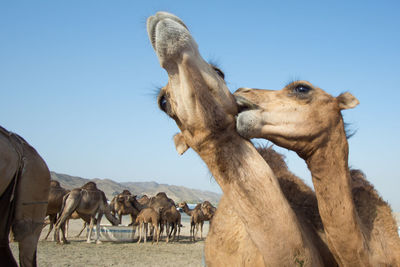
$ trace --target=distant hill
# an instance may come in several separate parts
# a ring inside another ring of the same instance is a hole
[[[198,203],[207,200],[214,204],[218,203],[221,196],[220,194],[208,191],[204,191],[196,189],[192,189],[181,186],[163,184],[159,184],[155,182],[125,182],[119,183],[109,179],[89,179],[52,172],[51,173],[51,178],[60,182],[61,186],[67,189],[71,189],[79,187],[90,181],[96,182],[98,188],[104,192],[110,201],[113,197],[113,196],[121,192],[125,189],[128,189],[131,193],[139,196],[145,194],[149,196],[153,196],[159,192],[164,192],[176,202],[180,202],[185,201],[189,203]]]

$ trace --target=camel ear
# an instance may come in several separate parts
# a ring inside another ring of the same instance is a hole
[[[176,149],[179,155],[181,155],[186,152],[186,151],[189,147],[185,141],[183,136],[182,133],[178,133],[173,137]]]
[[[338,100],[339,108],[342,110],[347,109],[351,109],[355,107],[360,103],[358,99],[354,97],[351,93],[347,92],[340,94],[336,99]]]

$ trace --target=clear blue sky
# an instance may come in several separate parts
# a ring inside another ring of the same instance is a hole
[[[335,95],[345,91],[353,93],[362,103],[355,109],[344,112],[345,119],[359,131],[350,141],[350,165],[362,169],[384,198],[390,202],[395,210],[400,211],[399,137],[400,93],[400,5],[397,1],[230,1],[0,1],[0,125],[25,137],[39,152],[53,171],[89,178],[109,178],[119,181],[153,181],[215,191],[219,191],[218,185],[213,182],[205,165],[193,151],[178,157],[171,138],[178,130],[174,122],[157,109],[154,90],[167,82],[167,74],[160,66],[147,37],[145,23],[147,17],[160,10],[172,12],[183,19],[199,44],[201,53],[206,60],[216,61],[224,71],[231,92],[242,86],[262,88],[279,89],[292,79],[305,79]],[[310,184],[310,175],[303,162],[292,152],[280,150],[286,156],[291,170]]]

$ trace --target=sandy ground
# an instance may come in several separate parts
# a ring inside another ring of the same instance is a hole
[[[149,243],[145,244],[140,244],[128,242],[123,243],[105,242],[101,244],[87,244],[83,233],[80,238],[74,238],[73,236],[77,235],[82,226],[83,220],[71,220],[68,240],[72,242],[67,245],[57,245],[55,242],[43,240],[48,230],[48,226],[43,229],[38,246],[38,266],[116,266],[203,266],[203,257],[204,241],[198,241],[194,243],[189,241],[189,234],[190,228],[188,215],[182,213],[182,220],[181,237],[179,242],[166,243],[164,238],[158,245]],[[11,243],[10,246],[16,259],[18,259],[18,247],[17,243]],[[207,236],[208,228],[208,222],[205,222],[203,229],[203,237]],[[123,220],[123,224],[129,224],[130,220],[129,216],[124,216]],[[52,240],[53,236],[51,232],[48,240]],[[104,217],[101,222],[108,223]]]

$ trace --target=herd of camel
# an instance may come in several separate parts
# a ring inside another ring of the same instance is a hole
[[[303,81],[292,82],[280,90],[265,90],[249,88],[240,88],[232,95],[228,89],[222,71],[204,60],[199,53],[198,46],[185,24],[177,16],[164,12],[159,12],[147,19],[147,32],[160,64],[168,73],[168,84],[159,91],[158,106],[175,121],[181,131],[173,137],[178,154],[182,154],[191,147],[206,164],[223,191],[217,210],[213,215],[204,250],[206,266],[400,266],[400,240],[390,206],[379,195],[360,170],[350,170],[348,162],[348,143],[341,111],[356,107],[359,102],[352,94],[346,93],[334,97],[309,82]],[[7,243],[10,228],[19,244],[20,266],[36,266],[36,249],[47,208],[50,185],[50,174],[44,161],[28,143],[17,135],[0,128],[0,176],[0,213],[5,215],[0,222],[0,257],[4,266],[17,266]],[[96,206],[80,205],[89,199],[91,192],[99,191],[94,183],[88,183],[81,188],[72,190],[64,200],[61,214],[56,226],[55,237],[59,241],[59,229],[63,232],[65,221],[76,212],[87,222],[83,215],[90,209],[96,209],[98,225],[103,214],[114,224],[121,222],[113,216],[103,193],[97,194],[95,198]],[[296,152],[306,163],[312,175],[313,190],[288,170],[283,158],[269,147],[256,149],[249,140],[253,138],[264,138],[280,146]],[[115,200],[115,204],[127,201],[139,212],[134,223],[146,222],[154,225],[153,237],[159,235],[150,214],[139,218],[144,206],[126,191]],[[153,211],[174,213],[175,207],[158,209],[157,204]],[[180,222],[174,221],[171,228],[180,227]],[[161,194],[163,201],[169,202],[167,197]],[[93,226],[95,220],[92,216],[89,223]],[[61,241],[66,242],[65,235]]]
[[[87,235],[87,243],[91,243],[92,231],[94,224],[99,227],[103,213],[113,226],[121,224],[123,215],[130,215],[131,219],[130,225],[138,228],[139,235],[138,242],[139,244],[144,236],[144,242],[147,242],[148,230],[148,224],[151,229],[152,241],[158,242],[161,235],[166,226],[166,242],[169,243],[169,239],[173,234],[172,241],[174,241],[178,231],[177,241],[179,240],[181,221],[181,216],[177,208],[181,208],[184,212],[190,216],[190,240],[195,241],[199,228],[202,236],[202,232],[204,221],[211,221],[216,209],[209,201],[205,201],[197,205],[194,209],[190,209],[185,201],[177,204],[162,191],[152,197],[145,195],[137,199],[129,190],[125,190],[115,196],[109,204],[103,191],[97,188],[95,182],[89,182],[79,188],[76,188],[70,191],[62,187],[59,182],[55,180],[51,180],[47,211],[48,221],[50,225],[48,232],[45,238],[46,241],[55,224],[54,240],[59,243],[69,243],[66,238],[66,228],[67,224],[70,219],[82,219],[84,222],[82,229],[76,237],[79,237],[88,224],[89,226],[89,232]],[[96,243],[101,243],[99,236],[100,231],[96,227]],[[62,234],[62,238],[60,241],[59,233],[61,229]]]

